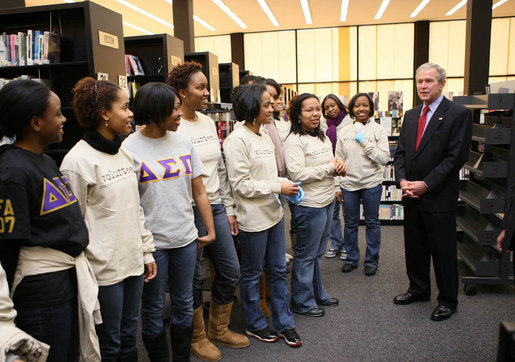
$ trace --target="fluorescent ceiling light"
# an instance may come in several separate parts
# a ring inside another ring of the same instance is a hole
[[[383,0],[375,16],[375,20],[379,20],[383,15],[390,1],[391,0]]]
[[[279,26],[279,24],[277,20],[269,7],[265,0],[257,0],[257,1],[265,13],[268,17],[271,22],[274,26]]]
[[[123,25],[133,28],[146,34],[150,35],[154,34],[153,33],[147,30],[133,24],[129,23],[125,21],[123,21]]]
[[[63,2],[70,3],[74,3],[77,1],[73,0],[62,0]]]
[[[195,15],[193,15],[193,19],[208,29],[212,31],[216,31],[216,29],[202,19]]]
[[[220,0],[212,0],[213,2],[214,3],[219,7],[230,17],[243,29],[246,29],[247,27],[245,23],[234,13]]]
[[[342,0],[341,7],[340,21],[343,22],[344,22],[347,20],[347,16],[348,10],[349,0]]]
[[[452,15],[462,7],[466,4],[467,0],[461,0],[460,2],[449,11],[446,14],[446,16],[448,16]]]
[[[175,27],[171,24],[172,23],[167,22],[156,16],[124,0],[115,0],[118,2],[152,19],[172,29]]]
[[[173,0],[165,0],[166,2],[173,6]]]
[[[496,9],[498,7],[503,4],[507,2],[509,0],[502,0],[498,1],[495,5],[492,6],[492,10]]]
[[[308,24],[312,24],[312,20],[309,7],[308,0],[300,0],[306,23]]]
[[[431,0],[422,0],[420,4],[417,7],[412,13],[410,16],[411,18],[415,18],[421,11],[430,1]]]

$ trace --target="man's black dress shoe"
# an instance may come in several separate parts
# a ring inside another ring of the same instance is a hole
[[[426,295],[422,294],[417,294],[409,292],[406,293],[402,294],[401,294],[395,297],[393,301],[396,304],[403,305],[410,304],[414,302],[430,301],[430,297]]]
[[[325,313],[323,309],[317,306],[315,306],[309,310],[304,312],[297,311],[295,308],[291,307],[292,312],[302,315],[312,317],[320,317],[324,316]]]
[[[321,306],[337,306],[339,304],[339,300],[337,298],[331,297],[330,300],[325,301],[321,302],[316,303]]]
[[[432,313],[431,318],[434,321],[442,321],[450,318],[452,314],[456,312],[456,308],[452,308],[441,305],[438,305],[434,310]]]

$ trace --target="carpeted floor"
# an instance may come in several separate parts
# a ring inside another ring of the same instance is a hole
[[[401,226],[383,226],[382,231],[382,241],[378,275],[370,277],[366,276],[362,264],[352,272],[343,274],[340,270],[343,262],[337,258],[329,259],[323,257],[322,268],[324,285],[331,295],[341,300],[339,306],[327,308],[325,317],[315,318],[295,315],[296,328],[303,341],[303,346],[296,348],[288,347],[282,339],[273,344],[263,343],[251,338],[251,344],[247,349],[235,350],[220,346],[224,361],[390,361],[394,360],[413,361],[494,361],[496,357],[500,320],[515,320],[515,297],[513,285],[495,286],[479,286],[477,296],[466,296],[460,287],[458,312],[450,319],[442,322],[430,321],[431,312],[436,305],[437,290],[433,279],[433,293],[431,301],[402,306],[395,305],[392,301],[394,296],[407,290],[408,282],[405,272],[404,251]],[[230,327],[235,331],[244,333],[241,302],[238,298],[234,305]],[[365,227],[360,225],[359,238],[363,262]],[[146,353],[139,340],[140,360],[147,361]],[[460,275],[471,274],[465,265],[460,265]],[[196,357],[192,356],[192,361],[199,361]],[[205,299],[210,299],[206,292]]]

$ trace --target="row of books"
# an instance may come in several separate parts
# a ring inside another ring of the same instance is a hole
[[[383,180],[386,181],[395,181],[395,169],[393,164],[389,164],[383,167]],[[466,168],[461,168],[459,174],[459,179],[461,180],[465,180],[469,179],[469,172]]]
[[[384,166],[383,167],[383,180],[386,181],[395,181],[395,169],[393,164],[389,164]]]
[[[27,30],[27,33],[19,32],[15,34],[8,34],[4,31],[0,37],[0,67],[13,66],[37,65],[55,63],[60,62],[60,56],[61,40],[59,35],[53,32],[36,30]]]
[[[21,75],[13,79],[0,78],[0,89],[1,89],[7,84],[12,81],[16,80],[25,79],[31,79],[35,81],[39,82],[43,84],[49,88],[51,88],[51,83],[49,79],[39,78],[34,77],[27,75]]]
[[[383,190],[381,200],[382,201],[401,201],[402,197],[402,191],[399,189],[394,185],[384,185],[382,186]]]
[[[402,204],[392,204],[390,205],[379,205],[379,220],[404,220],[404,210]],[[361,220],[364,220],[364,214],[363,205],[360,205],[360,210]]]

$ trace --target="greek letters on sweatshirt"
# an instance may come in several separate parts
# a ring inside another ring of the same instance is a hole
[[[130,135],[123,143],[123,147],[127,148],[133,157],[139,188],[141,203],[145,213],[146,227],[153,233],[156,249],[166,249],[179,248],[187,245],[196,240],[198,236],[194,223],[194,217],[192,205],[192,179],[200,176],[204,173],[204,168],[193,147],[187,139],[175,132],[167,132],[165,136],[160,138],[149,138],[137,132]]]

